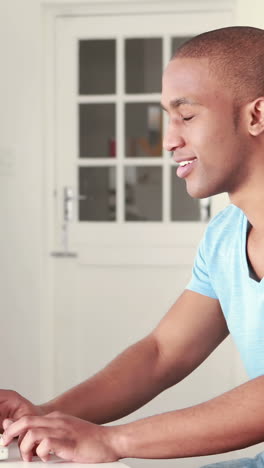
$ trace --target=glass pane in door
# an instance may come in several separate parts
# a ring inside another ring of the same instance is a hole
[[[159,167],[126,167],[125,172],[125,217],[126,221],[162,221],[162,169]]]
[[[125,91],[130,94],[145,93],[157,93],[161,92],[162,57],[162,42],[161,38],[148,38],[146,39],[134,38],[125,40]]]
[[[115,157],[116,126],[115,123],[115,104],[109,103],[104,103],[100,104],[79,104],[79,158],[92,158]]]
[[[99,39],[101,40],[79,40],[79,94],[84,95],[115,94],[116,90],[116,41],[111,39],[112,40]]]
[[[125,107],[125,140],[126,142],[125,149],[127,157],[162,157],[162,122],[161,109],[159,103],[127,103]]]
[[[172,221],[199,221],[201,217],[200,210],[200,200],[191,198],[188,194],[186,190],[186,184],[184,180],[178,178],[176,174],[176,168],[174,165],[171,169],[171,217]]]
[[[113,167],[79,167],[79,195],[81,199],[79,201],[79,221],[116,221],[116,169]]]
[[[188,40],[191,39],[191,36],[178,36],[180,37],[176,37],[172,38],[172,55],[174,54],[177,49],[178,48],[184,43]]]

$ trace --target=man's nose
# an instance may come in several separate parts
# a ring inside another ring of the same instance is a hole
[[[178,133],[176,129],[169,125],[163,139],[163,148],[168,151],[170,152],[174,151],[178,148],[184,146],[184,140],[182,136]]]

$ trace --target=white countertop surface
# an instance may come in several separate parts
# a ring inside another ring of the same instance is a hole
[[[18,447],[16,442],[9,445],[9,456],[8,460],[0,461],[0,468],[4,468],[8,463],[8,468],[45,468],[45,465],[49,465],[58,464],[63,465],[66,467],[82,468],[87,465],[92,468],[128,468],[128,466],[123,463],[118,461],[109,463],[87,464],[75,463],[70,462],[66,462],[54,456],[51,456],[49,461],[45,463],[41,461],[38,457],[33,457],[32,462],[24,462],[21,458]]]

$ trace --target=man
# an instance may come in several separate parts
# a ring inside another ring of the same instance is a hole
[[[107,462],[129,457],[146,458],[173,458],[199,456],[235,450],[261,442],[264,438],[264,355],[263,350],[264,328],[264,285],[262,279],[264,275],[264,82],[264,30],[246,27],[232,27],[209,32],[192,39],[181,47],[165,69],[163,80],[162,104],[169,116],[169,123],[164,142],[165,148],[173,153],[175,161],[179,163],[177,175],[185,180],[188,193],[193,197],[201,198],[227,191],[232,204],[211,221],[198,251],[191,280],[183,293],[154,330],[146,337],[125,351],[99,373],[46,404],[35,406],[14,392],[2,390],[0,394],[0,411],[4,429],[4,440],[7,445],[16,436],[20,436],[20,450],[24,460],[31,460],[33,449],[44,462],[52,451],[64,459],[81,462]],[[211,400],[195,406],[150,417],[127,424],[108,426],[100,425],[119,418],[136,410],[164,390],[180,381],[191,372],[225,339],[229,332],[233,335],[250,377],[248,382]],[[264,466],[264,455],[260,455],[255,459],[232,462],[226,466]]]

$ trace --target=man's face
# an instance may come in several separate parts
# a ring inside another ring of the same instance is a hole
[[[177,58],[169,63],[163,75],[162,105],[169,114],[169,123],[164,139],[164,146],[166,150],[171,151],[176,162],[192,161],[187,164],[179,166],[177,170],[177,175],[185,180],[188,193],[194,198],[202,198],[223,192],[235,193],[245,180],[247,172],[246,163],[246,156],[248,141],[245,126],[239,119],[236,129],[234,118],[234,100],[231,89],[227,89],[210,71],[207,59]]]

